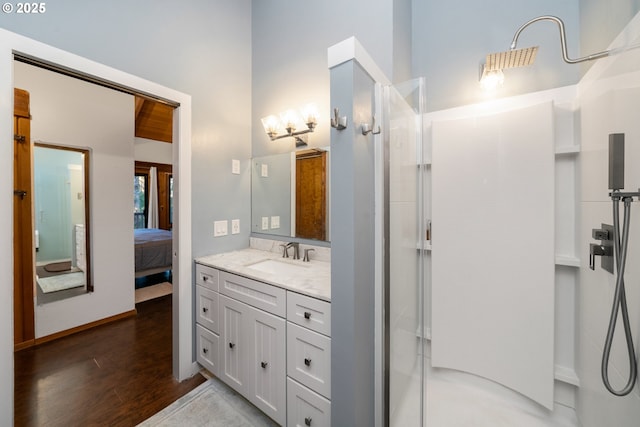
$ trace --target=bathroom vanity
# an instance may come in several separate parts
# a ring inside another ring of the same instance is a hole
[[[233,388],[280,425],[295,426],[330,426],[330,370],[331,347],[330,262],[313,259],[309,262],[282,257],[281,253],[255,249],[246,249],[195,259],[196,279],[196,341],[197,361],[219,379]]]

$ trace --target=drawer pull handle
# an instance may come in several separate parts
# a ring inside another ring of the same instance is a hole
[[[208,351],[208,349],[207,348],[203,348],[203,350],[202,350],[205,355]]]
[[[203,313],[207,313],[208,312],[208,308],[207,307],[203,307],[202,309]]]
[[[311,359],[309,358],[305,358],[304,360],[304,364],[309,367],[311,364]]]
[[[204,282],[208,281],[208,276],[203,275],[203,281],[206,281]]]
[[[304,313],[304,318],[308,320],[311,318],[311,313],[306,311]]]
[[[231,342],[229,342],[229,348],[232,349],[234,348],[236,344]]]
[[[312,418],[310,417],[305,417],[305,425],[307,426],[311,426],[312,422]]]
[[[263,362],[265,361],[261,362],[261,367],[264,369],[266,369],[268,365],[268,362]]]

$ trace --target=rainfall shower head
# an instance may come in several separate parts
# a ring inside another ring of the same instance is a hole
[[[534,63],[539,46],[520,49],[513,49],[508,51],[488,54],[486,57],[486,61],[484,67],[486,72],[528,66]]]
[[[640,45],[635,45],[603,51],[575,59],[568,58],[567,47],[564,23],[560,18],[553,16],[540,16],[530,20],[521,26],[516,32],[514,36],[509,50],[505,52],[493,53],[486,56],[486,61],[482,69],[481,84],[485,78],[498,74],[502,75],[502,70],[512,68],[524,67],[533,64],[539,47],[532,47],[520,49],[516,49],[518,39],[520,34],[525,28],[534,23],[540,21],[551,21],[557,23],[560,34],[560,41],[563,60],[568,63],[572,64],[599,59],[614,54],[640,47]]]

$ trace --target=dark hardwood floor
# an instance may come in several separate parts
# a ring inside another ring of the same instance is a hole
[[[172,376],[171,319],[171,294],[164,297],[137,304],[137,316],[115,322],[15,353],[15,426],[134,426],[157,412],[202,383],[206,380],[199,374],[179,384]]]

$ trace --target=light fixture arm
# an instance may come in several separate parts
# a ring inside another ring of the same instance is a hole
[[[569,64],[573,64],[597,59],[608,56],[613,52],[609,50],[606,50],[583,57],[575,59],[569,58],[567,51],[567,45],[564,24],[560,18],[553,16],[540,16],[535,18],[534,18],[522,25],[516,32],[513,38],[510,48],[512,50],[516,49],[518,38],[521,32],[528,26],[536,22],[546,20],[554,22],[558,25],[560,33],[560,37],[563,60]]]
[[[295,128],[286,128],[287,132],[286,134],[278,135],[274,133],[269,133],[268,135],[272,141],[284,138],[290,137],[294,137],[306,134],[314,131],[316,124],[314,123],[306,123],[308,129],[301,131],[296,132],[292,130]]]

